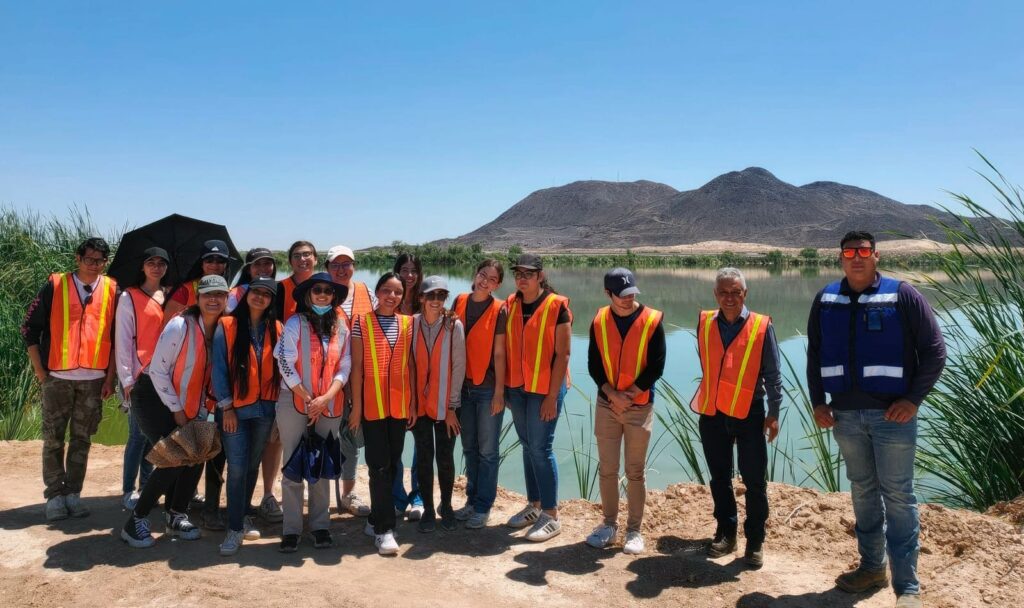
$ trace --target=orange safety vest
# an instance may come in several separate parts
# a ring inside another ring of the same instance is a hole
[[[491,303],[466,335],[466,354],[467,376],[475,386],[482,384],[492,363],[496,325],[503,303],[493,297]],[[464,326],[468,328],[466,312],[470,294],[461,294],[455,298],[454,309]]]
[[[247,393],[241,394],[237,386],[232,386],[232,406],[238,408],[250,405],[259,400],[274,401],[278,399],[281,383],[273,381],[275,360],[271,343],[271,334],[269,325],[265,330],[261,355],[258,359],[254,347],[250,344],[249,352]],[[219,321],[223,328],[227,349],[227,353],[229,376],[234,364],[233,359],[234,345],[237,335],[238,326],[237,318],[230,316],[223,316]],[[275,321],[278,336],[282,335],[282,328],[280,322]]]
[[[419,415],[425,415],[440,422],[446,418],[448,405],[452,390],[452,369],[453,329],[442,327],[435,338],[432,346],[428,349],[425,335],[418,325],[420,318],[418,314],[414,319],[414,359],[416,367],[417,409]],[[442,326],[447,322],[442,321]]]
[[[399,329],[399,335],[394,347],[388,341],[374,311],[362,316],[363,372],[363,419],[371,421],[379,420],[389,417],[400,419],[407,418],[413,392],[409,361],[412,349],[412,316],[400,314],[395,314]]]
[[[521,308],[522,304],[516,294],[510,295],[506,302],[508,313],[506,324],[506,369],[505,384],[509,387],[523,387],[526,392],[546,395],[549,390],[557,320],[560,310],[564,307],[569,313],[569,299],[558,294],[550,293],[539,305],[528,322],[524,326]],[[568,370],[565,378],[568,383]]]
[[[320,339],[313,331],[309,321],[304,317],[300,317],[298,346],[299,356],[295,362],[295,369],[308,393],[315,398],[327,392],[331,385],[344,357],[347,339],[348,329],[344,323],[337,322],[335,331],[329,339],[326,356]],[[342,416],[345,399],[345,389],[338,392],[331,405],[323,415],[330,418]],[[296,411],[303,415],[307,414],[306,403],[293,391],[293,401]]]
[[[610,305],[600,308],[593,322],[593,328],[606,376],[616,390],[624,390],[633,385],[636,379],[647,366],[648,349],[650,337],[662,319],[662,312],[645,306],[633,322],[623,339],[611,315]],[[650,400],[650,389],[641,393],[633,399],[633,404],[646,405]]]
[[[336,308],[336,314],[348,327],[351,331],[355,318],[373,311],[373,306],[368,287],[363,282],[351,281],[351,288],[353,290],[352,314],[350,318],[344,311],[340,303]]]
[[[718,412],[743,420],[748,416],[761,367],[763,346],[771,318],[752,311],[737,335],[727,349],[723,347],[717,321],[719,310],[701,311],[697,328],[698,348],[703,376],[699,387],[690,404],[692,410],[700,414],[714,415]]]
[[[293,296],[293,292],[297,285],[293,275],[282,280],[279,284],[284,293],[278,295],[283,299],[283,315],[282,322],[286,322],[290,317],[296,313],[297,304]]]
[[[138,287],[130,287],[125,290],[131,299],[135,324],[135,334],[134,339],[136,351],[136,356],[139,362],[139,374],[150,364],[163,324],[164,310],[161,304]]]
[[[211,371],[210,359],[207,348],[207,341],[199,320],[188,314],[184,319],[186,327],[186,333],[177,356],[172,376],[172,384],[179,401],[183,405],[186,416],[190,419],[195,418],[199,412],[201,404],[205,403],[208,412],[214,411],[216,402],[209,394]]]
[[[111,277],[101,276],[87,307],[81,300],[72,273],[55,273],[50,276],[53,293],[49,322],[50,347],[48,355],[47,368],[52,371],[65,371],[80,369],[107,370],[112,347],[111,332],[115,313],[116,283]]]

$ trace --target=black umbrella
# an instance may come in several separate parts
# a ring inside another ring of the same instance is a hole
[[[229,261],[226,279],[230,280],[242,266],[241,256],[234,245],[225,226],[175,214],[166,217],[128,232],[123,235],[107,274],[116,279],[120,285],[126,286],[134,284],[145,259],[144,250],[155,246],[164,248],[171,258],[167,273],[164,280],[165,284],[176,285],[185,280],[189,272],[198,260],[205,241],[216,239],[224,241],[229,247]]]

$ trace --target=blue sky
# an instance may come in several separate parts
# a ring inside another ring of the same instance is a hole
[[[60,214],[71,205],[87,206],[101,229],[147,222],[174,211],[228,224],[239,248],[263,245],[280,248],[301,237],[325,248],[338,242],[360,247],[400,240],[418,242],[462,234],[492,219],[533,190],[585,179],[661,181],[681,190],[695,188],[726,171],[762,165],[787,182],[837,181],[864,187],[908,203],[948,202],[944,189],[973,193],[989,201],[972,147],[986,154],[1011,177],[1024,180],[1024,47],[1019,41],[1024,12],[1021,2],[800,2],[714,3],[654,2],[378,3],[374,6],[337,2],[0,2],[0,204]]]

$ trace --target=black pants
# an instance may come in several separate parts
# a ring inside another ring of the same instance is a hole
[[[767,445],[763,430],[765,416],[760,403],[753,403],[749,417],[741,420],[719,413],[713,416],[701,415],[699,421],[699,430],[710,476],[710,487],[714,504],[714,515],[720,532],[735,536],[737,529],[737,507],[732,485],[733,469],[733,445],[736,445],[740,473],[745,487],[746,519],[744,523],[744,533],[749,545],[760,547],[765,537],[765,525],[769,512],[767,496]]]
[[[394,478],[402,457],[407,421],[403,419],[386,418],[381,420],[361,422],[365,446],[365,460],[369,470],[370,481],[371,513],[368,521],[374,528],[376,535],[395,530],[396,517],[392,493]]]
[[[194,494],[203,469],[202,465],[156,468],[150,476],[142,490],[134,511],[137,517],[146,517],[162,495],[169,494],[169,508],[176,512],[185,513]],[[131,408],[131,415],[136,417],[141,431],[153,446],[177,428],[173,414],[160,400],[148,375],[141,374],[132,391]]]
[[[427,416],[422,416],[417,421],[412,431],[413,432],[418,460],[415,464],[418,483],[424,507],[424,519],[430,521],[435,519],[435,511],[433,500],[434,461],[436,456],[438,478],[441,498],[440,509],[451,511],[455,472],[454,459],[455,436],[449,437],[445,421],[436,421]],[[447,414],[454,415],[454,411]]]

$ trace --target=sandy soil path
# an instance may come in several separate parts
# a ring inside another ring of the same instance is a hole
[[[461,530],[422,535],[409,523],[399,524],[400,556],[380,558],[361,531],[363,522],[348,515],[333,515],[334,548],[316,551],[306,539],[297,554],[283,555],[276,550],[280,526],[263,525],[264,540],[247,543],[233,559],[216,554],[222,533],[207,532],[199,542],[162,539],[162,525],[154,515],[155,548],[132,551],[113,534],[126,518],[119,504],[121,449],[94,445],[84,497],[93,515],[48,526],[44,521],[39,468],[40,442],[0,443],[0,466],[4,472],[0,503],[0,595],[2,606],[336,606],[555,607],[596,606],[876,607],[893,605],[891,590],[852,596],[833,589],[833,576],[857,561],[848,494],[825,495],[811,490],[773,484],[766,567],[756,572],[743,567],[740,555],[708,561],[703,553],[713,528],[709,493],[702,487],[684,483],[650,495],[645,530],[648,553],[635,557],[624,555],[619,547],[601,552],[583,544],[582,539],[599,520],[598,506],[578,500],[563,503],[564,534],[544,544],[531,544],[498,524],[521,506],[522,497],[502,490],[490,527],[481,531]],[[1024,540],[1014,525],[993,517],[924,505],[921,570],[927,606],[1012,606],[1024,597]],[[361,471],[359,492],[367,497],[365,471]]]

